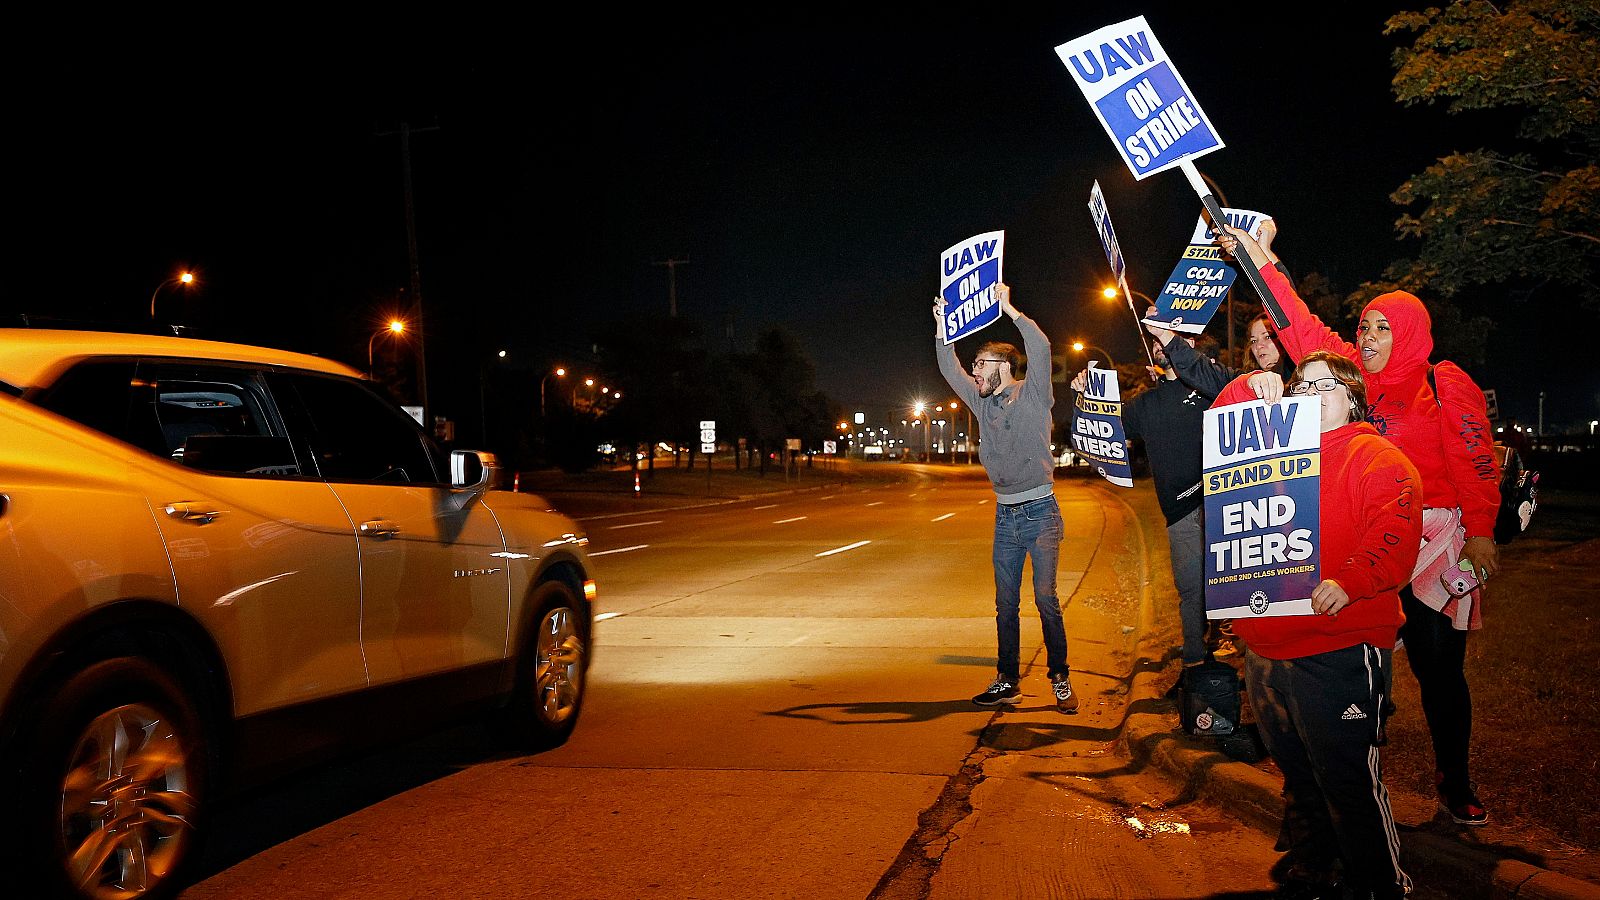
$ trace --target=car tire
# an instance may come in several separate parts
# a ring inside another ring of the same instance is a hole
[[[500,717],[516,746],[533,751],[560,746],[570,737],[581,712],[585,692],[589,654],[590,621],[587,608],[566,583],[553,581],[538,585],[528,603],[533,612],[522,637],[512,698]]]
[[[96,663],[65,679],[41,706],[42,713],[18,744],[23,775],[14,816],[10,813],[7,870],[16,873],[41,896],[154,900],[176,896],[195,860],[210,798],[210,748],[201,715],[176,681],[158,666],[141,658],[122,657]]]

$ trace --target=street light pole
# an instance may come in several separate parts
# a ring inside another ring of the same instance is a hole
[[[546,395],[546,385],[548,378],[552,376],[563,377],[567,374],[565,367],[558,367],[553,371],[546,374],[540,381],[540,395],[541,401],[540,405],[541,415],[541,420],[547,417],[545,401]]]
[[[405,329],[405,324],[402,320],[393,319],[384,328],[377,331],[369,338],[368,355],[368,374],[369,380],[374,378],[374,343],[376,339],[386,333],[394,334],[397,340],[403,333]]]
[[[156,287],[151,296],[149,316],[151,320],[155,321],[157,298],[161,291],[169,285],[181,283],[186,286],[191,284],[195,281],[193,273],[183,271],[180,275],[164,280]]]

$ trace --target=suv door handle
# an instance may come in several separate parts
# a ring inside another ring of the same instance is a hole
[[[372,538],[383,539],[391,537],[401,532],[399,526],[391,521],[383,519],[375,519],[363,523],[358,527],[361,535]]]
[[[223,510],[206,509],[207,504],[200,504],[194,501],[174,501],[167,504],[164,509],[166,514],[178,520],[201,525],[209,524],[223,514]]]

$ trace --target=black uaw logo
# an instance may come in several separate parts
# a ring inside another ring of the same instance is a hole
[[[1267,595],[1263,592],[1258,590],[1252,593],[1249,598],[1249,607],[1252,612],[1257,615],[1264,614],[1267,610],[1269,605]]]

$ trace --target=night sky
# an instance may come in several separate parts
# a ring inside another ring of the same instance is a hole
[[[1013,298],[1057,343],[1082,338],[1129,362],[1140,354],[1128,309],[1098,297],[1110,277],[1084,204],[1094,179],[1103,184],[1136,290],[1156,294],[1200,213],[1197,199],[1177,171],[1134,182],[1052,47],[1142,11],[1228,146],[1198,161],[1235,205],[1274,214],[1283,230],[1276,248],[1296,275],[1320,271],[1346,292],[1409,249],[1395,240],[1390,193],[1408,176],[1449,151],[1508,143],[1515,120],[1498,114],[1451,118],[1435,107],[1398,107],[1389,91],[1391,39],[1380,34],[1391,5],[1331,5],[1313,30],[1281,19],[1282,5],[1078,5],[1060,12],[807,13],[792,19],[686,11],[571,19],[530,34],[519,21],[421,22],[401,37],[327,28],[314,40],[288,36],[249,44],[196,39],[179,53],[121,40],[8,62],[7,276],[0,284],[0,312],[141,323],[156,285],[187,265],[201,275],[199,291],[163,291],[160,318],[193,322],[203,335],[317,353],[365,367],[367,339],[408,289],[399,140],[379,132],[438,126],[412,137],[418,237],[436,411],[472,418],[479,367],[499,349],[532,379],[548,364],[584,365],[597,325],[667,312],[666,258],[690,259],[676,271],[679,313],[705,322],[711,346],[747,350],[759,329],[779,324],[799,335],[817,365],[819,388],[880,422],[913,400],[949,398],[933,363],[930,310],[940,250],[977,232],[1005,228]],[[1503,414],[1533,421],[1540,389],[1549,391],[1547,426],[1600,418],[1600,380],[1581,341],[1598,322],[1553,291],[1516,286],[1478,291],[1467,302],[1499,318],[1489,363],[1469,368],[1482,386],[1497,389]],[[1005,322],[983,336],[1015,339]]]

